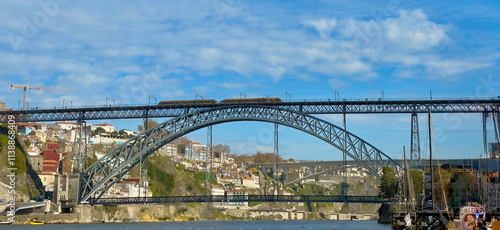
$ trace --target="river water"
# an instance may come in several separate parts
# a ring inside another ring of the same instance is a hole
[[[59,230],[73,229],[82,230],[87,229],[110,230],[268,230],[290,230],[294,229],[307,230],[337,229],[350,230],[385,230],[390,229],[390,225],[386,224],[379,224],[375,221],[188,221],[184,222],[165,222],[143,223],[115,223],[93,224],[64,224],[28,225],[20,225],[0,226],[0,230],[34,230]]]

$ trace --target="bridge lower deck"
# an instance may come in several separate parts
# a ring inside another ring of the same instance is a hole
[[[377,196],[332,196],[310,195],[226,195],[215,195],[211,196],[176,196],[154,197],[137,197],[115,198],[105,198],[91,199],[89,203],[92,204],[104,204],[108,205],[129,204],[158,203],[192,203],[215,202],[337,202],[360,203],[381,203],[388,202],[388,200]]]

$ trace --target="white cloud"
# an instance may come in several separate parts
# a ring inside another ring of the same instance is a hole
[[[330,34],[333,30],[337,24],[337,19],[333,18],[321,18],[323,19],[319,19],[309,20],[305,21],[304,24],[307,25],[314,27],[318,33],[319,33],[322,38],[326,38],[330,36]]]
[[[60,85],[67,86],[79,87],[81,90],[80,86],[81,87],[85,89],[93,89],[104,88],[109,85],[109,83],[113,81],[109,77],[99,76],[92,74],[77,75],[71,74],[73,75],[68,75],[60,77],[57,81],[58,81]]]
[[[27,82],[38,79],[48,79],[54,76],[104,76],[121,84],[112,86],[115,94],[125,88],[142,88],[140,80],[125,81],[123,76],[141,76],[154,66],[160,66],[162,78],[183,78],[193,84],[188,86],[170,82],[173,87],[188,87],[196,91],[212,81],[223,82],[220,87],[227,89],[241,90],[249,86],[234,83],[234,76],[257,82],[268,88],[267,83],[276,84],[287,81],[313,81],[334,87],[347,86],[347,82],[373,82],[378,79],[391,77],[380,73],[380,69],[394,68],[394,77],[401,79],[416,78],[420,75],[435,76],[426,80],[441,80],[467,72],[490,66],[495,57],[480,60],[472,55],[459,59],[441,54],[438,48],[450,45],[453,40],[448,33],[450,25],[435,22],[422,10],[400,10],[390,17],[374,18],[362,18],[336,11],[332,6],[332,14],[311,14],[307,12],[293,13],[287,9],[275,12],[260,9],[258,4],[246,4],[242,2],[197,2],[185,1],[181,3],[165,2],[115,4],[104,2],[89,2],[64,4],[50,22],[39,31],[20,52],[13,51],[4,36],[0,40],[0,76],[18,76]],[[0,15],[0,19],[8,32],[20,33],[22,24],[19,15],[31,15],[40,8],[35,4],[13,4],[9,13]],[[185,94],[188,90],[170,87],[162,92],[159,88],[147,89],[147,93],[172,97]],[[140,101],[148,100],[141,96]]]
[[[478,62],[471,60],[460,60],[456,59],[442,60],[431,60],[426,60],[425,65],[429,73],[433,73],[437,74],[432,78],[444,78],[453,75],[481,68],[486,67],[492,66],[492,63]]]

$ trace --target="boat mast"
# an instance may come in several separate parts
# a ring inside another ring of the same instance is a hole
[[[403,184],[404,194],[403,192],[404,200],[406,205],[405,207],[405,211],[408,213],[410,209],[408,206],[409,202],[409,188],[408,183],[409,185],[408,174],[407,163],[406,158],[405,147],[403,144],[403,156],[404,174]]]

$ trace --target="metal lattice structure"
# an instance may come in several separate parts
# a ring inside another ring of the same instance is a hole
[[[311,101],[282,102],[276,103],[256,103],[250,105],[259,106],[270,106],[297,111],[308,114],[362,114],[385,113],[426,113],[431,110],[434,113],[476,113],[500,111],[500,99],[491,98],[487,99],[460,99],[438,100],[413,100],[409,99],[401,100],[372,100],[368,99],[358,100],[333,100]],[[157,105],[139,106],[121,106],[57,108],[33,108],[26,110],[0,111],[0,123],[6,123],[8,120],[8,115],[14,115],[17,122],[63,121],[117,119],[139,118],[172,117],[181,116],[185,114],[217,107],[224,107],[224,104],[202,105],[192,104],[194,105],[181,105],[161,106]]]
[[[339,149],[353,159],[357,161],[372,174],[378,176],[384,165],[397,169],[400,165],[378,149],[357,136],[343,129],[328,122],[306,114],[291,110],[262,106],[227,106],[198,111],[183,115],[169,120],[140,134],[114,149],[110,153],[103,157],[81,173],[81,185],[80,202],[86,201],[92,197],[99,198],[115,183],[119,181],[134,166],[164,145],[188,133],[208,126],[226,122],[239,121],[259,121],[275,123],[297,129],[317,137]]]
[[[412,113],[411,116],[411,128],[410,147],[411,145],[410,154],[410,163],[412,168],[416,168],[420,166],[421,164],[420,138],[419,133],[418,117],[417,113]]]
[[[212,195],[210,196],[178,196],[156,197],[134,197],[112,198],[107,198],[91,199],[89,203],[92,204],[116,205],[123,204],[141,204],[164,203],[192,203],[215,202],[339,202],[362,203],[382,203],[391,202],[395,200],[383,198],[378,196],[335,196],[313,195],[226,195],[228,196],[220,195]]]

